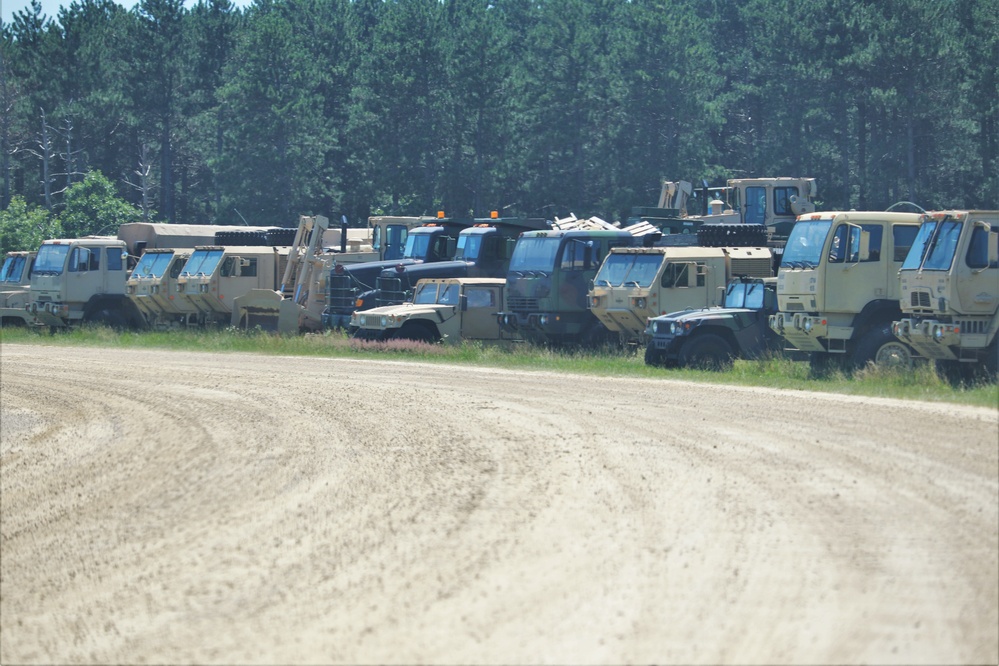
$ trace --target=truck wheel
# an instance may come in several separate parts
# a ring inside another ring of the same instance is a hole
[[[907,370],[913,368],[912,354],[908,346],[893,335],[890,324],[885,324],[868,332],[858,341],[853,357],[852,363],[853,369],[860,369],[870,363],[879,368],[886,368],[900,370]]]
[[[393,337],[397,339],[404,339],[431,344],[438,342],[440,338],[436,331],[427,326],[413,323],[406,323]]]
[[[124,330],[127,326],[127,321],[120,311],[111,307],[106,306],[96,309],[86,320],[87,322],[111,328],[117,331]]]
[[[644,358],[646,366],[647,365],[655,367],[664,367],[666,364],[661,351],[655,348],[651,342],[646,348]]]
[[[734,354],[728,342],[723,338],[714,334],[706,333],[696,337],[685,344],[681,349],[679,355],[679,360],[681,367],[688,367],[706,369],[719,371],[732,369]]]

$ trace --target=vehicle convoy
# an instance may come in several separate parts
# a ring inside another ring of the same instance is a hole
[[[29,297],[30,279],[36,253],[27,251],[13,251],[6,254],[0,273],[0,326],[21,325],[29,325],[33,323],[33,318],[25,309]]]
[[[627,230],[600,228],[525,232],[517,241],[508,268],[505,309],[498,314],[500,326],[509,334],[539,344],[562,344],[594,346],[611,341],[610,333],[588,307],[589,286],[604,258],[613,248],[640,245],[653,242],[660,237],[659,232],[635,235]]]
[[[463,340],[473,340],[494,342],[511,340],[512,336],[500,328],[496,314],[503,306],[505,280],[496,278],[459,278],[425,278],[418,282],[410,302],[354,312],[350,324],[354,337],[372,340],[405,339],[427,342],[443,341],[454,344]]]
[[[763,247],[729,248],[655,246],[651,247],[615,247],[607,254],[588,291],[589,309],[605,328],[614,333],[625,343],[637,341],[646,333],[648,318],[687,308],[699,308],[720,304],[727,283],[736,276],[772,277],[772,257],[770,249]]]
[[[412,297],[414,287],[418,281],[426,278],[481,277],[505,278],[513,250],[520,232],[550,228],[545,219],[499,218],[494,211],[492,219],[475,219],[472,226],[461,230],[458,235],[454,260],[429,262],[407,265],[402,263],[382,270],[376,281],[374,290],[363,295],[364,302],[382,306],[403,303]]]
[[[914,354],[913,349],[892,334],[892,323],[900,319],[898,272],[915,238],[922,216],[918,213],[849,211],[816,213],[800,216],[788,239],[777,281],[778,313],[770,316],[768,325],[793,347],[809,353],[813,368],[820,370],[832,363],[844,363],[850,368],[859,368],[869,363],[887,366],[910,366]]]
[[[949,376],[964,377],[979,375],[996,380],[999,363],[999,211],[966,210],[950,210],[931,213],[925,218],[900,270],[900,305],[903,316],[892,328],[896,336],[926,358],[934,360]]]
[[[648,342],[645,353],[645,361],[647,365],[671,367],[700,367],[720,370],[729,368],[735,358],[755,359],[780,350],[782,340],[768,326],[768,316],[777,311],[776,278],[761,278],[741,277],[731,281],[726,288],[723,304],[719,307],[689,309],[651,318],[647,330]]]
[[[367,295],[376,289],[376,280],[384,269],[426,262],[450,261],[455,256],[459,232],[472,224],[471,220],[456,220],[445,218],[442,212],[436,217],[413,218],[414,225],[405,236],[405,245],[401,256],[390,259],[346,265],[338,262],[329,272],[327,284],[326,306],[322,316],[322,324],[328,328],[345,328],[349,326],[351,316],[354,311],[368,309],[377,305],[373,294]]]
[[[126,295],[127,261],[129,256],[126,242],[113,237],[90,237],[79,239],[57,239],[44,241],[38,251],[31,277],[30,298],[25,307],[39,324],[57,328],[92,322],[120,328],[125,326],[142,327],[145,322],[140,312]]]

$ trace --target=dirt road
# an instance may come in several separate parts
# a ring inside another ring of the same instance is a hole
[[[996,663],[999,659],[999,412],[990,409],[652,380],[616,379],[410,363],[2,345],[0,360],[0,662],[13,663],[750,663]]]

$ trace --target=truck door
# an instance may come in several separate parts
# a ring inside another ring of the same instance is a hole
[[[64,300],[73,303],[86,303],[93,295],[106,293],[106,281],[102,275],[101,268],[101,248],[76,245],[70,253],[68,260],[66,290]]]
[[[470,285],[465,288],[462,313],[461,334],[462,339],[496,339],[500,336],[496,314],[502,309],[502,286],[476,286]]]
[[[958,277],[956,295],[960,303],[959,311],[965,314],[978,315],[989,315],[995,312],[999,298],[997,290],[999,283],[999,224],[999,220],[992,219],[990,223],[970,217],[965,224],[972,225],[967,248],[962,256],[955,257],[954,261],[964,263],[955,270],[950,273]]]
[[[897,295],[897,287],[893,290],[889,288],[890,281],[899,282],[893,273],[890,279],[888,274],[893,264],[882,257],[882,248],[884,240],[884,223],[859,223],[845,222],[838,225],[828,239],[826,251],[826,279],[821,287],[825,290],[825,309],[834,312],[860,312],[871,299],[889,299]]]

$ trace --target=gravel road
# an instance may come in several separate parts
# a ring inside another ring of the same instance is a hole
[[[0,662],[19,663],[307,664],[312,663],[892,663],[897,664],[996,663],[999,659],[999,410],[788,391],[415,363],[4,344],[0,357]]]

